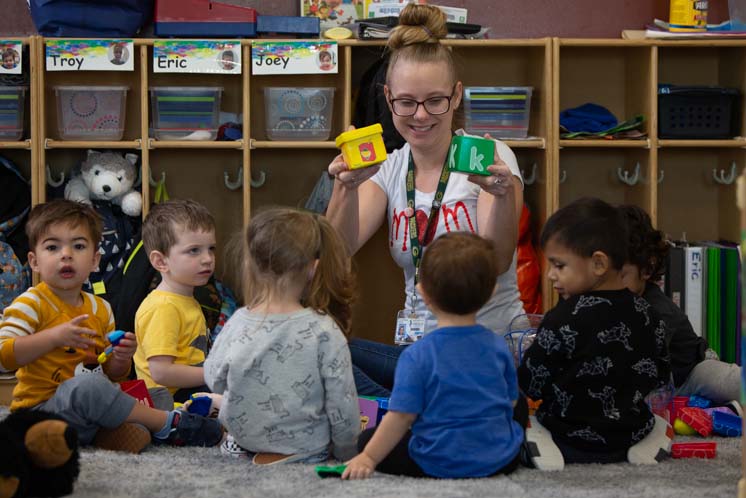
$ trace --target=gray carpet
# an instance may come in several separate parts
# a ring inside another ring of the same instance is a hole
[[[467,480],[414,479],[376,474],[370,480],[345,482],[335,479],[320,479],[313,473],[313,466],[296,464],[256,468],[244,461],[223,457],[217,448],[200,449],[152,447],[137,456],[94,449],[83,449],[81,457],[81,473],[72,496],[89,498],[112,497],[172,497],[187,498],[210,497],[281,497],[296,498],[317,497],[340,498],[434,498],[489,497],[603,498],[620,497],[672,498],[735,497],[740,473],[740,438],[716,438],[718,445],[717,458],[712,460],[667,460],[656,466],[639,467],[628,464],[600,465],[572,465],[560,472],[547,473],[521,468],[509,477]],[[0,420],[7,414],[7,410],[0,406]],[[695,441],[702,441],[697,438],[684,438]]]
[[[739,476],[740,448],[739,439],[718,439],[718,454],[715,460],[668,460],[656,466],[640,467],[627,464],[601,465],[570,465],[562,472],[545,473],[528,469],[520,469],[511,476],[485,479],[461,480],[416,479],[375,474],[373,478],[363,481],[345,481],[316,478],[311,465],[289,465],[258,468],[252,467],[245,462],[222,457],[217,449],[152,448],[137,457],[100,450],[83,450],[82,469],[74,496],[85,497],[223,497],[327,497],[331,498],[384,497],[410,498],[503,497],[589,498],[618,497],[676,498],[735,497]]]

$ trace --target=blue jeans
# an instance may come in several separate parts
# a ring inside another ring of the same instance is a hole
[[[362,339],[353,338],[348,342],[353,366],[353,373],[358,395],[382,397],[390,397],[392,386],[393,388],[395,370],[398,359],[405,346],[390,345]]]

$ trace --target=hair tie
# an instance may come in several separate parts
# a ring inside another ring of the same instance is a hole
[[[433,33],[431,31],[428,27],[424,25],[420,25],[420,26],[426,33],[430,38],[434,37]]]

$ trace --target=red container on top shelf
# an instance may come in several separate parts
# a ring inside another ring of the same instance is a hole
[[[154,29],[156,36],[163,37],[255,37],[257,16],[256,10],[252,8],[232,5],[208,0],[156,0],[155,6]]]

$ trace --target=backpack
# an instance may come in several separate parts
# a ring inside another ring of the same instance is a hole
[[[32,19],[39,33],[47,37],[132,37],[151,19],[154,9],[153,0],[30,0],[29,5]]]
[[[353,123],[355,127],[359,128],[377,123],[381,124],[383,128],[383,138],[387,153],[400,148],[406,143],[394,126],[392,116],[387,103],[383,89],[385,83],[386,73],[388,66],[388,55],[384,55],[371,65],[365,72],[361,78],[361,82],[355,105]]]
[[[119,206],[115,205],[108,201],[91,200],[96,211],[103,218],[103,230],[99,250],[101,257],[98,268],[91,273],[88,280],[83,286],[84,291],[93,293],[107,300],[111,300],[112,295],[118,292],[118,275],[121,271],[126,261],[127,256],[139,237],[141,222],[139,218],[132,217],[124,214]]]
[[[23,228],[31,206],[31,191],[30,184],[11,161],[0,155],[0,185],[2,185],[2,195],[0,195],[0,313],[19,295],[31,286],[31,274],[27,259],[29,249],[27,237]]]

